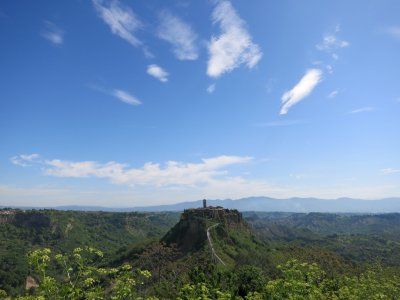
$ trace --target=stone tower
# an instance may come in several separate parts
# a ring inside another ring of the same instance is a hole
[[[206,199],[203,199],[203,208],[207,208],[207,206]]]

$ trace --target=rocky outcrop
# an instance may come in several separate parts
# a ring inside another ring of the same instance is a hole
[[[182,214],[179,222],[163,237],[162,241],[168,244],[176,244],[183,253],[194,252],[202,248],[206,244],[208,244],[207,239],[207,229],[214,224],[220,224],[219,227],[225,231],[230,229],[234,230],[239,229],[247,229],[248,227],[242,218],[242,214],[236,210],[231,210],[220,207],[208,207],[204,208],[194,208],[185,210]]]
[[[12,223],[14,221],[15,217],[16,211],[11,209],[4,209],[0,210],[0,224]]]
[[[32,211],[34,210],[25,211],[17,209],[2,209],[0,212],[0,223],[7,224],[12,224],[19,227],[38,228],[43,228],[51,226],[51,220],[49,216],[39,211]]]
[[[187,221],[193,220],[197,218],[202,218],[220,223],[226,226],[235,228],[239,228],[245,226],[245,224],[243,220],[242,215],[238,210],[234,209],[226,209],[222,207],[216,207],[208,206],[210,207],[202,208],[186,209],[181,216],[181,220],[189,220]]]

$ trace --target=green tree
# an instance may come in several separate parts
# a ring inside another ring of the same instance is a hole
[[[178,300],[210,300],[214,299],[221,300],[227,300],[231,299],[231,295],[226,292],[222,292],[218,289],[213,289],[208,286],[204,283],[199,283],[195,284],[187,284],[183,286],[179,293]]]
[[[369,299],[373,300],[400,299],[400,278],[396,277],[391,277],[389,278],[380,272],[367,271],[359,277],[345,277],[341,286],[339,290],[339,299],[347,299],[351,300],[356,299]]]
[[[269,299],[324,299],[323,294],[325,274],[316,264],[301,263],[296,260],[290,260],[285,265],[277,267],[282,271],[283,278],[271,281],[270,280],[266,286],[265,291]]]
[[[51,250],[46,248],[33,251],[28,255],[29,261],[39,281],[39,286],[35,292],[35,296],[47,299],[134,299],[139,298],[137,291],[137,286],[143,284],[145,280],[151,276],[150,271],[134,270],[130,264],[124,264],[117,268],[101,268],[96,266],[96,262],[100,261],[103,256],[102,252],[96,249],[89,247],[84,248],[77,248],[70,254],[58,254],[51,257]],[[62,267],[63,273],[61,277],[57,279],[48,275],[49,265],[54,261]]]

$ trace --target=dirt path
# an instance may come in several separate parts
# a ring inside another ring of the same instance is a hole
[[[222,260],[216,253],[213,246],[209,230],[219,225],[219,223],[218,223],[213,225],[209,227],[208,227],[207,231],[207,235],[208,241],[212,251],[213,256],[221,263],[225,266],[226,265]]]

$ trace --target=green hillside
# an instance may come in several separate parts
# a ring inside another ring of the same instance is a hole
[[[26,259],[26,254],[33,249],[41,247],[48,247],[57,252],[68,252],[77,247],[91,246],[101,250],[105,253],[105,260],[112,260],[116,252],[145,240],[158,239],[171,227],[176,223],[179,217],[179,213],[120,213],[98,212],[61,211],[51,210],[29,210],[25,211],[2,209],[0,213],[0,289],[5,289],[9,291],[21,290],[29,271]]]
[[[357,215],[351,214],[333,214],[311,213],[307,214],[289,213],[256,213],[252,212],[244,215],[258,237],[268,242],[271,247],[277,251],[273,252],[277,259],[285,260],[289,257],[311,262],[315,262],[325,266],[325,269],[331,273],[358,273],[368,269],[372,266],[380,266],[393,269],[400,273],[400,214]]]

